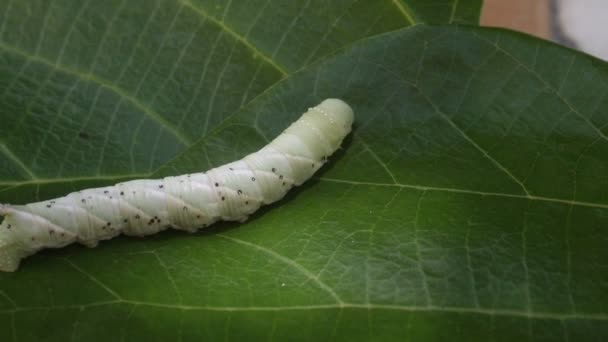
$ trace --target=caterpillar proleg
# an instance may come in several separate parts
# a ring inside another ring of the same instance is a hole
[[[59,248],[75,242],[94,248],[100,240],[110,239],[120,234],[139,236],[145,236],[170,228],[192,232],[220,220],[235,221],[244,221],[262,205],[281,200],[291,187],[300,185],[312,176],[340,146],[344,138],[349,134],[354,118],[353,112],[349,105],[339,99],[326,99],[319,105],[310,109],[271,142],[260,150],[234,162],[212,169],[205,173],[195,173],[154,180],[150,179],[128,181],[112,186],[82,190],[56,199],[22,205],[0,205],[0,215],[5,218],[0,225],[0,271],[16,271],[21,259],[44,248]]]

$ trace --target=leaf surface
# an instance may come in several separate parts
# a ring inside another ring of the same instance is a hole
[[[608,206],[607,67],[604,62],[539,40],[499,30],[422,25],[364,40],[302,70],[269,89],[213,129],[206,136],[157,172],[154,176],[195,171],[236,159],[264,145],[310,106],[327,97],[342,97],[354,107],[358,124],[343,149],[317,177],[243,224],[224,224],[199,234],[164,233],[147,239],[117,238],[91,250],[78,246],[44,252],[26,260],[17,273],[0,275],[1,340],[130,340],[273,339],[307,340],[340,339],[347,340],[394,339],[472,341],[554,340],[599,341],[608,337],[608,259],[607,242]],[[34,182],[1,191],[2,200],[30,200],[72,190],[63,182]],[[100,181],[94,177],[67,183],[76,190]],[[12,172],[22,172],[7,154],[0,166]]]
[[[164,167],[159,174],[189,171],[206,160],[215,166],[238,156],[230,152],[254,149],[240,144],[258,138],[258,147],[281,131],[283,123],[297,118],[301,110],[329,96],[342,97],[355,108],[357,126],[341,155],[321,175],[283,203],[243,227],[218,232],[214,238],[268,252],[270,258],[286,257],[311,273],[308,283],[317,283],[319,299],[309,309],[336,306],[334,316],[315,319],[309,330],[330,334],[337,330],[341,336],[368,338],[407,336],[413,339],[464,340],[603,340],[608,332],[607,292],[608,240],[608,136],[606,108],[606,64],[591,57],[519,34],[497,30],[422,26],[374,38],[291,77],[254,102],[213,134]],[[330,320],[325,330],[315,325]],[[269,275],[269,279],[281,279],[281,273]]]

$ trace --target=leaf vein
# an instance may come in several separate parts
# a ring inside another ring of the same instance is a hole
[[[0,150],[5,156],[16,164],[30,179],[29,181],[38,181],[39,179],[31,169],[25,165],[23,161],[14,154],[4,143],[0,143]]]
[[[269,255],[278,260],[293,267],[293,268],[301,273],[316,283],[320,288],[324,290],[332,297],[333,297],[338,305],[342,305],[344,302],[332,288],[326,284],[316,275],[298,263],[293,260],[282,255],[266,247],[253,243],[232,237],[222,234],[218,234],[217,236],[233,242],[239,244],[247,246],[255,249]]]
[[[492,192],[453,188],[446,188],[422,185],[402,184],[381,183],[360,181],[354,181],[323,177],[315,179],[322,181],[355,185],[393,187],[401,187],[421,191],[426,191],[447,192],[474,195],[511,198],[558,203],[562,204],[571,205],[604,209],[608,209],[608,204],[579,201],[575,201],[534,195],[526,195]]]
[[[392,0],[393,4],[396,6],[400,13],[405,17],[407,21],[413,25],[417,23],[418,23],[418,21],[412,10],[407,7],[402,1],[398,0]]]
[[[216,24],[223,30],[231,35],[235,39],[243,44],[253,52],[258,55],[270,65],[272,66],[284,76],[288,75],[287,71],[275,61],[269,57],[256,47],[243,36],[239,34],[223,22],[218,20],[212,16],[207,13],[204,9],[193,4],[188,0],[178,0],[179,2],[188,7],[198,14],[202,17]]]
[[[91,274],[87,272],[77,265],[68,259],[67,258],[63,258],[61,259],[65,262],[75,270],[85,276],[110,294],[117,300],[122,300],[122,297],[108,286]]]
[[[98,84],[116,94],[121,98],[130,102],[144,114],[175,136],[180,142],[186,146],[191,145],[192,141],[180,132],[167,121],[162,116],[140,102],[134,97],[125,92],[124,90],[91,73],[85,74],[79,71],[48,60],[42,56],[34,55],[15,47],[10,46],[3,42],[0,42],[0,49],[19,56],[45,65],[51,68],[73,76],[83,80]]]
[[[0,313],[12,313],[39,310],[54,310],[77,309],[122,304],[128,304],[170,309],[192,311],[248,312],[272,312],[318,310],[342,310],[346,309],[361,310],[389,310],[409,312],[432,312],[462,314],[474,314],[495,317],[509,317],[524,318],[530,320],[536,319],[543,320],[557,320],[561,321],[570,320],[608,321],[608,314],[600,313],[561,313],[545,311],[533,312],[509,309],[479,308],[474,308],[451,306],[414,306],[391,304],[360,304],[354,303],[281,306],[215,306],[193,305],[180,305],[130,300],[109,300],[79,305],[24,307],[13,309],[0,310]]]

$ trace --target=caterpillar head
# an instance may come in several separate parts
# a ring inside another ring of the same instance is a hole
[[[318,105],[309,109],[301,118],[293,123],[284,132],[288,135],[279,135],[269,146],[275,148],[284,153],[288,153],[310,158],[316,159],[320,156],[327,156],[333,154],[339,147],[343,140],[351,131],[354,118],[354,113],[351,107],[346,103],[339,99],[326,99]],[[293,141],[294,137],[298,139]]]
[[[345,136],[350,132],[354,119],[354,113],[351,107],[345,102],[339,99],[329,98],[320,103],[317,107],[325,113],[343,129],[342,135]]]

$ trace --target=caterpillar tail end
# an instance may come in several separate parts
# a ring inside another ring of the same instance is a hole
[[[17,240],[11,230],[16,228],[12,222],[11,217],[12,211],[10,207],[6,205],[0,205],[0,216],[4,217],[0,225],[0,272],[13,272],[17,270],[20,264],[21,259],[32,253],[30,253],[24,249],[22,244]]]
[[[20,264],[20,260],[26,255],[22,255],[22,252],[19,246],[9,241],[5,240],[3,234],[0,234],[0,271],[5,272],[13,272],[17,270]]]

